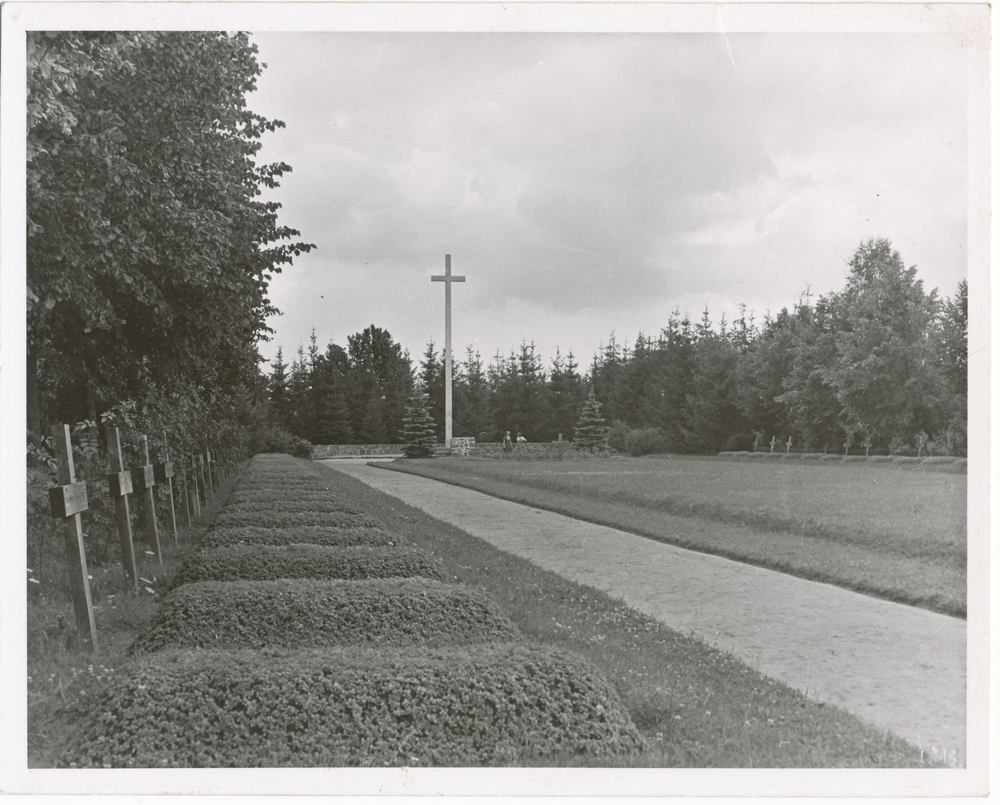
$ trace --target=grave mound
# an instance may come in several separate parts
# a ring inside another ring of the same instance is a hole
[[[442,649],[339,649],[287,651],[168,651],[131,660],[62,756],[64,766],[110,768],[417,766],[529,765],[542,759],[567,756],[612,757],[643,748],[643,741],[612,686],[586,661],[558,650],[519,644]]]
[[[327,525],[321,526],[309,525],[283,528],[254,526],[217,528],[213,527],[204,536],[201,545],[202,549],[209,549],[252,544],[274,545],[311,544],[327,546],[391,546],[397,543],[399,538],[378,528],[340,528]]]
[[[350,579],[404,577],[420,577],[445,580],[440,563],[426,552],[412,547],[400,546],[374,548],[369,546],[330,547],[304,544],[294,544],[289,546],[251,545],[201,551],[188,558],[175,580],[175,586],[204,581],[272,580],[285,578]]]
[[[288,648],[335,646],[350,644],[399,645],[422,643],[444,645],[515,640],[520,632],[483,591],[422,578],[392,579],[341,580],[285,579],[266,581],[208,581],[182,585],[166,595],[148,630],[133,643],[130,653],[149,653],[168,647],[237,649],[277,646]]]
[[[256,526],[260,527],[279,528],[302,526],[327,526],[341,528],[351,528],[355,527],[372,528],[379,526],[379,521],[371,515],[358,511],[292,511],[269,509],[248,511],[235,507],[226,506],[219,514],[213,523],[219,527]]]

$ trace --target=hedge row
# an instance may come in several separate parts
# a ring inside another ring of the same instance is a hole
[[[297,497],[291,498],[286,496],[275,500],[264,500],[259,498],[252,500],[228,501],[224,511],[228,516],[237,513],[273,512],[282,514],[313,513],[342,513],[361,514],[361,510],[345,501],[330,497],[302,500]]]
[[[184,585],[170,592],[161,603],[149,630],[132,644],[132,653],[148,653],[168,647],[205,648],[323,647],[350,644],[406,645],[419,643],[460,644],[517,639],[518,631],[483,591],[427,579],[394,579],[344,580],[286,579],[266,581],[208,581]]]
[[[643,741],[613,689],[590,664],[574,656],[547,648],[509,644],[468,649],[338,649],[286,651],[168,651],[133,660],[94,710],[95,717],[62,760],[66,766],[125,768],[180,767],[332,767],[350,765],[504,765],[569,754],[604,758],[640,749]]]
[[[245,490],[241,487],[230,495],[227,501],[227,505],[239,506],[248,503],[278,503],[295,501],[304,503],[311,501],[323,502],[330,501],[350,505],[349,501],[330,490],[307,491],[297,490],[293,493],[282,490],[276,490],[270,487],[266,489],[255,489]]]
[[[296,495],[301,492],[320,492],[331,493],[329,480],[315,479],[305,479],[292,482],[262,481],[244,481],[239,484],[238,492],[279,491],[287,495]]]
[[[398,537],[387,533],[381,529],[361,527],[341,528],[330,526],[303,526],[282,528],[251,526],[237,527],[212,528],[205,535],[201,544],[202,549],[221,548],[240,545],[279,545],[310,544],[337,547],[368,545],[373,546],[392,546],[398,541]]]
[[[222,549],[203,550],[189,557],[175,579],[175,586],[202,581],[268,580],[285,578],[348,579],[403,577],[420,577],[445,580],[440,562],[421,550],[402,546],[373,548],[369,546],[331,547],[298,544],[291,546],[248,545]]]
[[[217,527],[224,528],[254,526],[264,528],[282,529],[303,526],[323,526],[335,528],[377,528],[380,524],[378,520],[367,514],[359,512],[289,512],[268,510],[258,511],[244,511],[237,509],[231,509],[227,506],[219,514],[215,520]]]

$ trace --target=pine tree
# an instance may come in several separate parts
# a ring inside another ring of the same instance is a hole
[[[419,367],[419,379],[428,396],[429,411],[434,425],[436,438],[443,440],[445,431],[444,417],[445,403],[444,354],[438,355],[432,339],[428,344]]]
[[[403,420],[403,430],[402,437],[405,444],[405,454],[407,458],[426,458],[434,456],[435,432],[434,422],[429,412],[430,399],[422,386],[418,386],[411,395],[408,402]]]
[[[574,444],[580,449],[585,449],[592,453],[596,452],[601,453],[606,452],[608,448],[607,438],[609,429],[600,413],[600,403],[591,389],[580,413],[574,433]]]

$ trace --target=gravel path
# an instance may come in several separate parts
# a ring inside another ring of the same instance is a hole
[[[324,463],[513,554],[574,581],[601,590],[681,632],[690,633],[733,654],[764,673],[825,702],[839,705],[870,723],[886,727],[917,746],[955,748],[960,765],[966,758],[966,621],[873,598],[839,588],[668,545],[627,533],[495,498],[482,493],[357,462],[330,461]]]

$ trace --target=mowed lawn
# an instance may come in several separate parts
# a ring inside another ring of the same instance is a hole
[[[395,461],[393,468],[443,480],[509,499],[676,544],[964,617],[966,613],[966,477],[964,473],[906,469],[862,462],[745,461],[692,457],[618,458],[558,461],[524,461],[453,457],[448,459]]]

